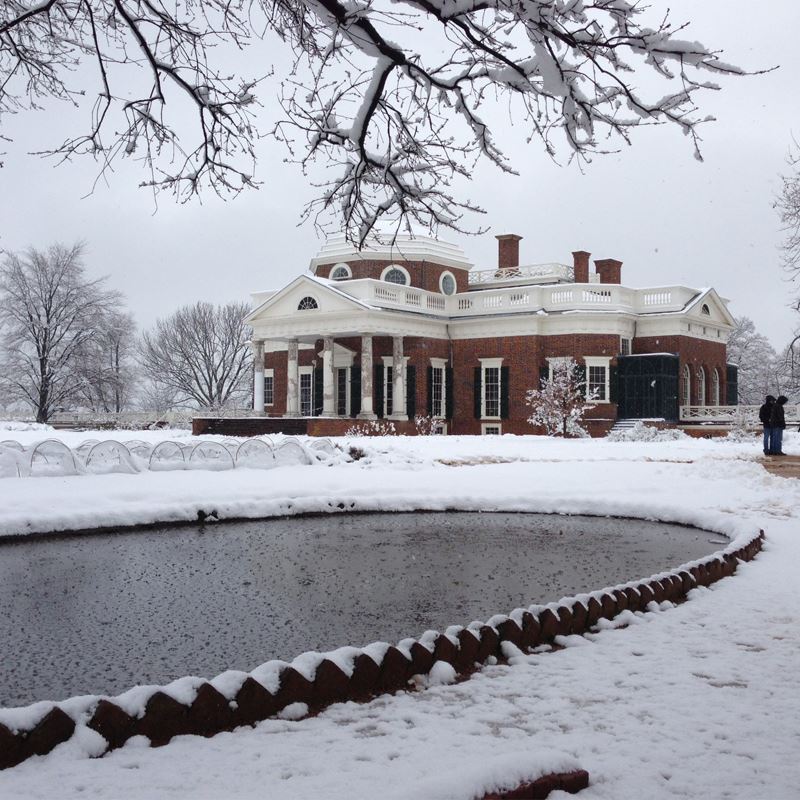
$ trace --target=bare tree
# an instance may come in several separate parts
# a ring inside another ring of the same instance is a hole
[[[134,359],[136,340],[136,325],[132,314],[113,308],[103,319],[99,320],[96,334],[84,344],[77,368],[80,379],[80,397],[91,410],[111,413],[118,413],[129,407],[132,400],[135,369]]]
[[[141,157],[149,175],[143,184],[188,198],[206,184],[221,193],[237,193],[254,182],[258,77],[268,70],[260,64],[250,76],[238,76],[225,59],[265,35],[288,50],[294,66],[281,84],[279,114],[268,120],[267,129],[287,144],[304,171],[319,161],[329,177],[314,172],[321,191],[306,213],[362,243],[378,220],[458,228],[464,210],[480,210],[470,201],[453,199],[452,180],[470,175],[476,160],[483,157],[507,173],[515,171],[496,141],[494,120],[511,117],[529,140],[539,138],[547,153],[585,160],[629,142],[632,129],[641,124],[671,124],[688,136],[699,159],[698,125],[707,120],[694,105],[697,93],[718,88],[715,77],[743,73],[703,44],[683,38],[685,25],[673,26],[667,15],[630,0],[567,2],[563,0],[487,0],[460,2],[449,0],[187,0],[46,0],[34,3],[12,0],[0,6],[0,114],[38,107],[50,97],[75,102],[84,91],[95,99],[87,132],[53,148],[65,157],[88,152],[106,167],[118,156]],[[87,90],[76,67],[84,61],[95,66],[96,88]],[[194,132],[182,137],[181,108],[193,108]]]
[[[87,278],[81,261],[83,246],[78,244],[71,247],[56,244],[46,251],[30,249],[23,255],[9,254],[0,268],[0,326],[3,334],[2,373],[8,392],[30,404],[35,409],[37,422],[47,422],[55,408],[72,401],[80,387],[79,357],[87,345],[99,333],[101,321],[122,302],[119,293],[106,289],[106,278],[91,280]]]
[[[148,378],[162,389],[175,391],[178,402],[192,402],[203,408],[221,409],[241,399],[248,385],[252,363],[249,346],[249,330],[244,321],[250,310],[248,303],[234,302],[218,306],[201,302],[191,306],[184,306],[168,318],[157,321],[154,329],[143,334],[140,345],[140,363]]]
[[[143,410],[156,412],[160,415],[185,405],[185,402],[174,388],[168,387],[154,381],[145,375],[136,394],[137,398],[137,407]]]
[[[531,425],[544,427],[549,435],[576,436],[586,436],[587,434],[580,424],[588,404],[586,397],[586,384],[580,367],[574,359],[568,358],[553,363],[551,377],[541,379],[541,388],[537,390],[529,390],[526,395],[526,403],[533,409],[528,421]]]

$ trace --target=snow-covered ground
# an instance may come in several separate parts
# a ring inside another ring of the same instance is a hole
[[[693,593],[690,602],[663,612],[632,617],[628,627],[570,639],[565,650],[513,658],[511,665],[487,667],[467,682],[380,698],[366,705],[340,704],[313,719],[267,721],[255,727],[207,739],[180,737],[164,748],[150,749],[135,741],[99,760],[88,757],[98,743],[79,736],[47,755],[0,773],[1,797],[206,798],[409,798],[466,800],[545,772],[580,767],[590,771],[591,785],[581,798],[759,798],[781,800],[800,797],[800,695],[795,686],[800,667],[796,566],[800,561],[800,482],[771,476],[761,467],[759,443],[698,440],[645,444],[503,436],[363,439],[355,442],[367,455],[356,463],[340,458],[313,465],[217,472],[190,471],[4,479],[0,482],[0,535],[197,518],[198,509],[238,517],[350,508],[364,510],[447,509],[543,511],[637,516],[697,524],[733,536],[762,526],[768,534],[763,553],[731,578]],[[64,433],[2,430],[0,436],[28,444],[54,434],[73,447],[88,438],[145,439],[141,432]],[[800,437],[789,433],[785,450],[800,454]],[[148,437],[177,438],[174,431],[159,431]],[[13,643],[4,643],[4,657],[13,652]]]

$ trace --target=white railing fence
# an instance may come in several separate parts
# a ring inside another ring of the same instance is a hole
[[[542,264],[481,270],[471,270],[468,275],[469,284],[474,285],[509,280],[517,280],[521,278],[546,278],[556,280],[573,281],[573,269],[567,265],[555,263]]]
[[[755,425],[760,425],[758,414],[760,406],[756,405],[721,405],[717,406],[681,406],[679,412],[681,422],[718,423]],[[787,404],[784,408],[787,424],[800,424],[800,405],[794,405]]]

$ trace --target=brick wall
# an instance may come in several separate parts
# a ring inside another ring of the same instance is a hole
[[[526,421],[531,412],[525,401],[527,390],[540,387],[540,369],[547,364],[546,358],[574,356],[580,362],[582,356],[607,356],[612,358],[618,354],[619,337],[614,335],[571,334],[554,336],[503,337],[453,341],[454,364],[454,420],[450,431],[455,434],[481,434],[481,420],[474,418],[474,368],[480,366],[480,358],[503,358],[503,366],[509,367],[509,417],[502,421],[502,433],[525,434],[538,432]],[[595,406],[587,412],[587,419],[592,419],[589,429],[593,435],[603,435],[611,426],[616,418],[616,404],[604,403]]]

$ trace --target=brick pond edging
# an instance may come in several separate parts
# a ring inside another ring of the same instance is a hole
[[[44,755],[72,737],[77,727],[84,725],[100,734],[106,742],[105,752],[120,747],[133,736],[146,736],[154,747],[165,744],[176,735],[193,734],[207,737],[282,714],[290,718],[316,712],[338,701],[366,701],[380,694],[407,688],[413,675],[427,675],[438,661],[449,663],[459,676],[466,677],[490,658],[503,659],[502,643],[508,642],[523,650],[553,643],[557,636],[585,633],[601,619],[611,619],[626,610],[646,612],[650,603],[681,602],[692,589],[711,584],[736,572],[739,561],[750,561],[760,552],[764,536],[763,529],[742,544],[742,536],[722,551],[649,578],[523,610],[493,617],[488,622],[448,628],[445,634],[431,631],[416,639],[405,639],[395,646],[378,642],[363,648],[345,647],[329,653],[306,653],[289,662],[269,661],[249,673],[230,670],[208,681],[197,677],[184,677],[164,686],[139,686],[117,697],[85,696],[58,702],[44,701],[19,709],[0,709],[0,769],[12,767],[35,755]]]
[[[543,800],[548,797],[551,792],[559,790],[571,794],[576,794],[589,786],[589,773],[584,770],[576,770],[571,772],[546,774],[531,782],[525,783],[511,790],[490,793],[483,796],[482,800]]]

